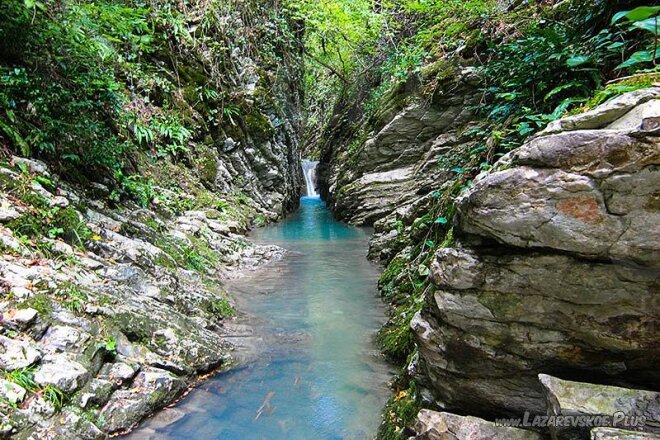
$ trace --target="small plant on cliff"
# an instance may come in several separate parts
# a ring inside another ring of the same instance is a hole
[[[208,310],[211,314],[216,315],[222,318],[227,318],[236,316],[236,312],[227,299],[223,298],[218,299],[209,302]]]
[[[52,404],[58,412],[63,406],[66,400],[66,397],[63,391],[51,384],[47,384],[38,392],[43,396],[44,400]]]
[[[77,286],[70,281],[59,286],[53,293],[61,300],[63,305],[69,310],[77,314],[81,314],[84,310],[85,305],[88,301],[88,296]]]
[[[34,367],[26,367],[24,368],[18,369],[10,371],[4,371],[3,375],[5,379],[16,384],[20,386],[29,392],[36,392],[39,388],[38,384],[34,380]]]
[[[102,341],[97,344],[98,347],[102,349],[112,357],[115,357],[117,354],[117,339],[111,336],[106,336]]]
[[[398,388],[395,394],[388,403],[385,409],[383,417],[383,423],[379,429],[378,436],[379,440],[401,440],[410,436],[405,432],[413,423],[418,413],[421,408],[421,404],[417,400],[415,383],[412,380],[405,389]]]

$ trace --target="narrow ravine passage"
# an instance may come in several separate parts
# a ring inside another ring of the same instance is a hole
[[[257,242],[280,245],[289,251],[285,258],[254,274],[233,283],[232,290],[239,301],[239,308],[249,315],[249,325],[256,341],[255,360],[205,382],[178,405],[174,414],[181,419],[163,429],[157,419],[134,433],[130,438],[188,439],[194,433],[195,438],[216,439],[372,439],[380,422],[380,414],[388,396],[387,382],[392,374],[372,342],[372,337],[384,320],[384,311],[375,289],[379,269],[365,259],[368,231],[336,222],[319,197],[303,197],[299,211],[280,224],[257,231],[254,238]]]

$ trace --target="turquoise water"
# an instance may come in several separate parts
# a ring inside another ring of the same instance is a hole
[[[280,245],[290,251],[284,259],[230,285],[241,310],[248,315],[242,319],[251,334],[235,341],[254,354],[237,368],[204,382],[173,409],[167,411],[146,424],[130,437],[162,439],[372,439],[380,423],[380,415],[388,396],[387,384],[392,373],[373,344],[373,336],[384,320],[384,310],[375,290],[379,270],[365,259],[369,232],[337,222],[319,199],[304,197],[298,212],[280,224],[259,230],[253,238],[259,243]]]

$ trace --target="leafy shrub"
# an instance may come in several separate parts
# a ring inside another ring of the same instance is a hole
[[[485,91],[489,102],[482,109],[490,120],[516,128],[505,133],[510,137],[517,138],[508,148],[516,147],[525,137],[563,115],[571,106],[588,101],[595,91],[603,85],[607,76],[619,70],[629,70],[654,65],[655,61],[653,54],[657,46],[658,30],[655,21],[660,7],[641,7],[617,13],[611,23],[627,20],[630,25],[624,26],[606,27],[598,31],[593,31],[595,21],[607,14],[608,10],[601,2],[588,7],[578,2],[571,2],[562,20],[541,19],[522,31],[523,36],[506,41],[489,41],[490,58],[483,65],[482,71],[488,84]],[[646,32],[649,36],[641,35],[640,29]],[[640,45],[645,48],[639,52]]]

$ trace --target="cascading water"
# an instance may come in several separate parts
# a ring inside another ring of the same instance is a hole
[[[318,195],[316,188],[317,181],[316,174],[316,170],[319,163],[318,161],[302,160],[302,167],[306,185],[306,195],[309,197],[317,197]]]

